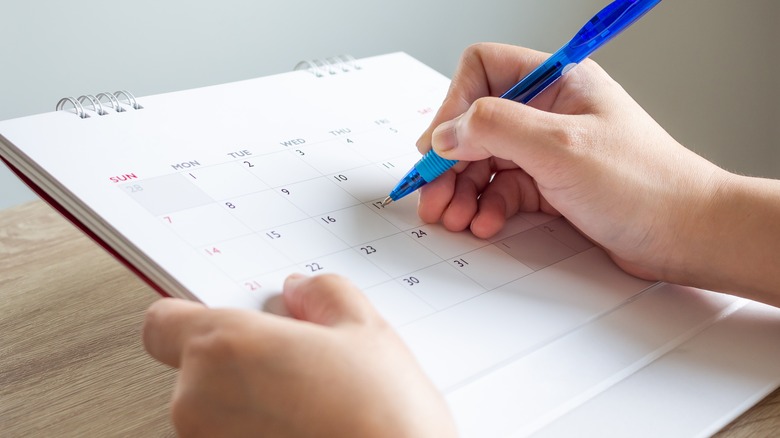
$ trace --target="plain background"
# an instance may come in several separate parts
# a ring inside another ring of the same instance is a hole
[[[359,58],[398,50],[407,52],[450,77],[462,50],[473,42],[494,41],[553,51],[567,41],[608,0],[476,0],[456,2],[449,0],[398,0],[391,2],[352,0],[263,2],[252,0],[139,0],[128,2],[97,0],[29,0],[0,4],[0,120],[50,111],[61,97],[127,89],[139,96],[214,84],[289,71],[298,61],[347,53]],[[733,172],[780,178],[780,25],[780,3],[776,0],[665,0],[646,17],[594,56],[673,136],[688,147]],[[36,198],[5,168],[0,165],[0,209]]]

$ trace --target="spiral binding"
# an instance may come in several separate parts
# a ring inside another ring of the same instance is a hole
[[[349,55],[341,55],[322,59],[305,60],[298,63],[293,70],[306,70],[318,77],[322,77],[355,70],[360,70],[361,68],[356,59]]]
[[[137,101],[134,95],[128,91],[124,90],[120,90],[113,93],[103,92],[96,95],[83,95],[77,98],[67,97],[60,99],[56,105],[56,111],[64,110],[67,104],[72,105],[77,116],[83,119],[89,118],[91,113],[101,116],[108,115],[111,111],[106,109],[107,107],[116,112],[124,112],[128,109],[138,110],[143,108]]]

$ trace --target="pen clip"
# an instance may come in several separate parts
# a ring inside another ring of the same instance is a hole
[[[662,0],[615,0],[600,11],[580,29],[567,46],[568,57],[574,62],[580,62],[604,44],[616,36],[660,2]]]

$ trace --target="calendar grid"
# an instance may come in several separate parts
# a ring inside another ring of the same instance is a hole
[[[424,224],[417,215],[415,197],[408,197],[387,207],[380,205],[388,190],[419,155],[408,150],[414,135],[430,122],[430,116],[396,123],[384,118],[375,128],[340,128],[331,139],[324,133],[312,133],[314,141],[293,136],[273,147],[267,144],[221,162],[208,163],[146,180],[140,179],[123,186],[126,191],[236,284],[241,290],[262,300],[279,293],[284,279],[291,271],[312,274],[331,272],[348,276],[373,299],[399,311],[391,319],[402,325],[472,299],[574,255],[591,247],[568,225],[551,217],[532,216],[526,221],[522,215],[510,219],[502,235],[493,240],[481,240],[467,232],[453,233],[436,224]],[[392,304],[400,299],[406,306]]]

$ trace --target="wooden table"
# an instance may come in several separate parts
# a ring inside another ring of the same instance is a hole
[[[55,436],[61,437],[108,436],[174,436],[168,417],[168,403],[175,378],[175,372],[149,358],[142,349],[140,334],[143,312],[158,296],[155,292],[43,202],[37,201],[0,212],[0,437]],[[777,390],[722,431],[718,437],[753,437],[780,436],[780,390]]]

